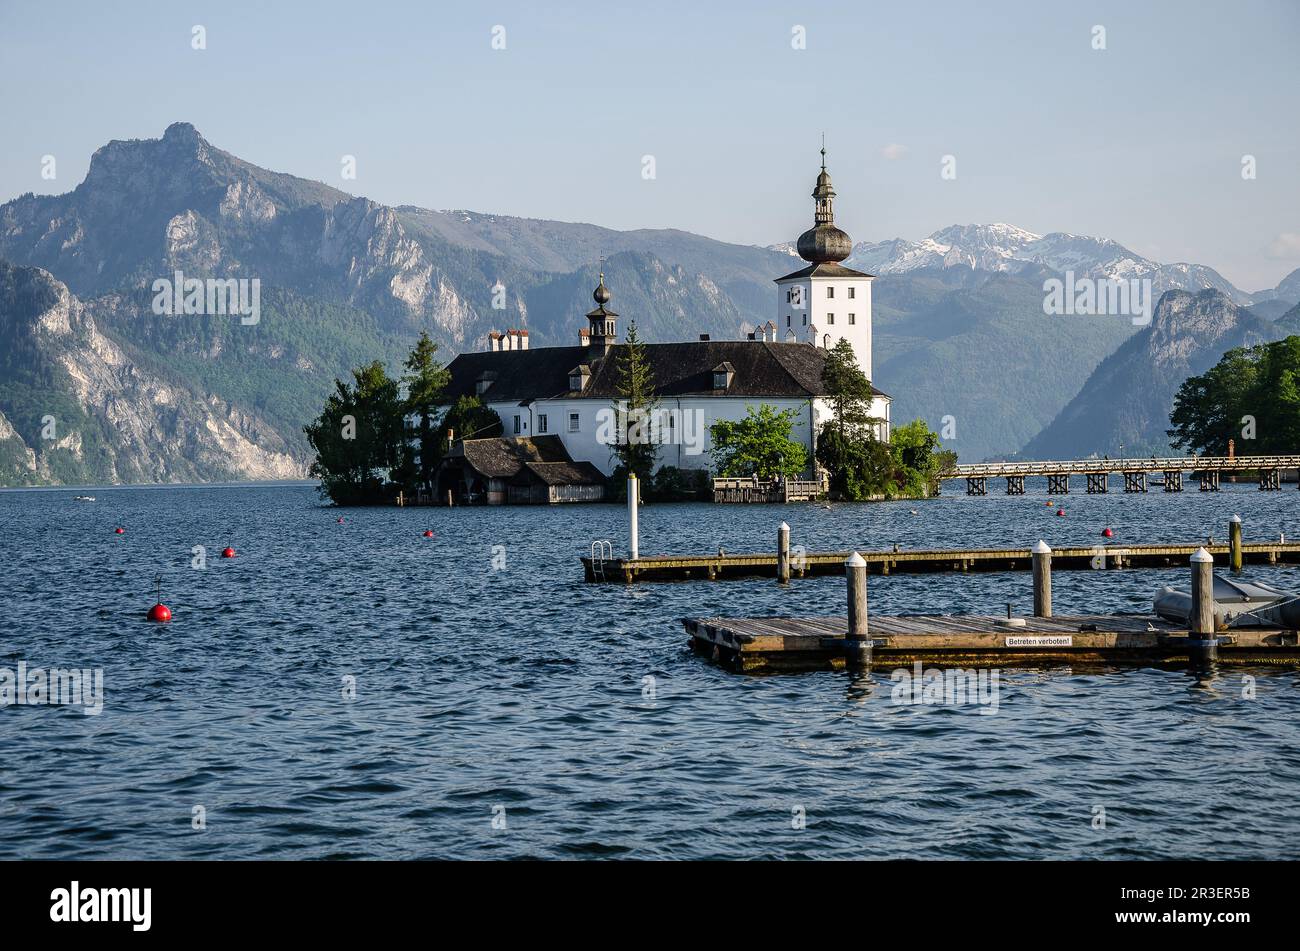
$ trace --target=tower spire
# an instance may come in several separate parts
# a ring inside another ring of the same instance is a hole
[[[815,203],[814,227],[800,237],[797,246],[800,256],[813,263],[839,262],[849,257],[852,251],[852,243],[848,235],[834,226],[833,201],[835,194],[825,162],[824,132],[821,150],[821,169],[812,193]]]

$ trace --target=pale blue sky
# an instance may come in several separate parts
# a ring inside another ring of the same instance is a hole
[[[677,227],[732,241],[763,244],[792,238],[809,224],[820,132],[826,133],[839,222],[857,240],[920,237],[948,224],[1005,221],[1039,232],[1062,231],[1111,237],[1156,260],[1210,264],[1248,291],[1271,285],[1300,264],[1300,4],[1295,0],[1241,0],[1237,2],[1004,2],[565,3],[463,3],[75,2],[0,0],[0,201],[24,192],[66,192],[82,180],[92,151],[110,139],[157,137],[171,121],[190,120],[212,144],[266,167],[318,179],[383,202],[594,222],[616,228]],[[357,180],[339,178],[343,154],[357,156]],[[57,181],[39,177],[44,154],[57,156]],[[944,154],[957,156],[957,181],[939,177]],[[192,25],[207,27],[207,50],[191,50]],[[1258,179],[1242,181],[1244,154],[1257,157]],[[655,155],[657,179],[641,178],[641,157]],[[791,49],[793,26],[806,27],[807,50]],[[1092,27],[1105,26],[1107,50],[1092,50]],[[506,27],[506,50],[490,48],[495,24]]]

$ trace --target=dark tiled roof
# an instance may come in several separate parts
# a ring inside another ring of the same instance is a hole
[[[542,435],[533,437],[503,437],[463,440],[452,446],[443,458],[448,459],[462,458],[479,473],[490,478],[505,478],[517,474],[527,463],[571,464],[571,458],[558,435]]]
[[[853,278],[870,278],[875,276],[843,266],[839,263],[829,262],[811,264],[800,270],[786,275],[775,280],[780,281],[808,277]]]
[[[804,399],[825,394],[820,376],[827,352],[810,344],[740,340],[647,344],[646,351],[659,397],[720,395],[714,388],[714,367],[730,362],[735,371],[726,396]],[[475,382],[486,372],[495,373],[495,381],[482,397],[493,402],[521,402],[549,398],[592,398],[608,400],[617,399],[617,357],[623,348],[616,346],[606,355],[600,356],[590,347],[574,346],[515,351],[461,353],[448,366],[452,378],[446,395],[450,402],[463,395],[475,395]],[[582,392],[569,390],[569,371],[582,362],[591,367],[592,377]]]
[[[605,478],[600,470],[591,462],[527,462],[523,468],[511,481],[516,485],[539,481],[547,485],[591,485],[604,484]]]

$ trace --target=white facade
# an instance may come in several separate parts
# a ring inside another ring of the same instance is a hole
[[[720,420],[743,420],[752,406],[768,405],[778,412],[794,410],[795,419],[790,438],[804,446],[811,456],[814,451],[814,435],[833,415],[833,409],[826,399],[770,399],[722,396],[663,397],[659,403],[656,442],[661,445],[656,466],[712,470],[710,427]],[[608,476],[617,465],[609,440],[612,401],[607,398],[562,398],[551,400],[532,400],[526,406],[512,400],[486,403],[502,418],[504,437],[558,435],[574,461],[589,461]],[[887,396],[876,396],[872,404],[872,414],[885,421],[877,427],[877,436],[883,440],[889,439],[890,402]]]
[[[842,339],[848,339],[854,350],[860,368],[868,379],[872,379],[871,275],[858,277],[834,277],[812,276],[780,279],[777,283],[778,291],[776,324],[778,340],[789,342],[807,342],[828,350]]]

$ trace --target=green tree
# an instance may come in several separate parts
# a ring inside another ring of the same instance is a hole
[[[871,416],[871,405],[874,391],[872,385],[859,366],[853,347],[847,339],[841,339],[828,351],[823,367],[821,379],[833,411],[836,428],[841,436],[861,437],[884,420]]]
[[[424,331],[405,362],[406,374],[402,379],[407,388],[406,413],[417,417],[417,434],[419,446],[419,466],[407,465],[414,482],[427,491],[432,491],[433,474],[441,455],[434,419],[436,408],[450,380],[450,374],[437,359],[438,346]]]
[[[860,500],[889,493],[894,465],[890,447],[876,437],[876,428],[883,420],[871,415],[872,385],[860,368],[854,350],[848,340],[841,338],[827,354],[821,377],[826,396],[832,408],[832,418],[823,424],[817,438],[816,457],[819,465],[829,473],[832,493],[847,500]]]
[[[501,436],[504,430],[503,422],[497,412],[484,404],[477,396],[462,395],[446,412],[437,430],[437,442],[439,455],[445,454],[449,447],[450,438],[461,439],[488,438]]]
[[[1292,336],[1279,341],[1247,348],[1235,348],[1226,352],[1217,364],[1204,374],[1187,378],[1176,393],[1170,419],[1172,426],[1167,432],[1174,447],[1208,455],[1226,455],[1229,440],[1235,440],[1238,454],[1288,454],[1300,449],[1300,337]],[[1249,439],[1249,453],[1243,441]]]
[[[795,477],[804,471],[808,463],[806,447],[791,438],[792,429],[800,414],[794,409],[777,412],[771,405],[763,404],[756,409],[748,406],[746,417],[738,421],[720,420],[710,427],[712,446],[711,453],[716,471],[723,476],[757,476],[765,479],[783,475]]]
[[[923,498],[937,493],[939,481],[938,476],[943,469],[955,463],[955,453],[939,450],[940,438],[922,419],[917,419],[891,431],[890,447],[893,467],[892,479],[895,489],[887,494],[898,494],[910,498]]]
[[[659,448],[654,430],[658,401],[655,395],[653,375],[645,345],[638,336],[635,322],[630,322],[626,342],[618,348],[615,357],[615,387],[618,398],[615,405],[617,428],[612,454],[623,468],[643,479],[649,478],[654,468]]]
[[[352,371],[353,383],[337,380],[320,416],[304,428],[308,441],[317,454],[309,472],[321,480],[320,491],[337,504],[365,504],[381,501],[387,493],[392,470],[401,462],[404,435],[402,408],[398,382],[387,375],[382,362],[375,361]]]

